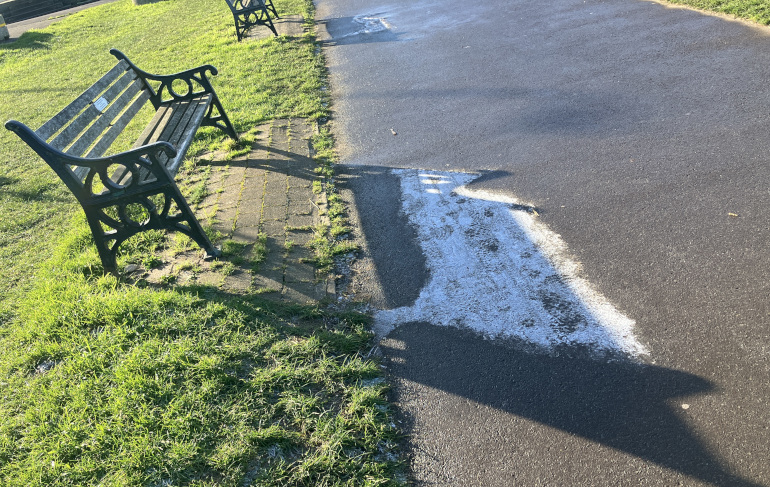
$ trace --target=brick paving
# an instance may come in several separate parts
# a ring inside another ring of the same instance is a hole
[[[219,242],[226,254],[218,260],[204,261],[201,250],[191,243],[182,251],[175,249],[173,242],[179,237],[171,233],[169,249],[158,254],[161,263],[148,270],[141,267],[130,272],[132,279],[146,281],[154,285],[201,285],[234,294],[257,294],[277,301],[312,304],[335,296],[334,278],[319,272],[313,263],[314,252],[308,245],[314,236],[314,229],[325,222],[325,200],[323,195],[314,193],[312,189],[316,166],[311,154],[310,141],[316,126],[304,120],[275,120],[255,128],[257,139],[248,155],[228,161],[220,154],[207,154],[200,157],[199,168],[211,167],[205,182],[208,196],[193,209],[204,227],[209,227],[221,235]],[[303,18],[299,14],[273,21],[279,35],[297,37],[304,34]],[[267,27],[254,27],[248,31],[243,42],[273,36]],[[199,181],[200,174],[196,174],[192,179],[183,183],[190,187]]]
[[[314,228],[324,223],[325,203],[323,195],[312,192],[316,165],[312,158],[310,140],[316,126],[304,120],[275,120],[256,128],[257,139],[249,154],[226,161],[222,155],[210,154],[200,157],[199,168],[211,167],[206,183],[208,196],[194,209],[204,227],[210,226],[223,237],[219,241],[226,255],[219,260],[203,261],[201,250],[194,246],[183,252],[176,252],[172,242],[168,251],[158,255],[163,263],[149,271],[137,270],[133,278],[141,278],[153,283],[198,284],[237,294],[256,293],[277,300],[307,304],[315,303],[334,294],[334,279],[319,273],[312,261],[314,253],[308,245],[314,236]]]

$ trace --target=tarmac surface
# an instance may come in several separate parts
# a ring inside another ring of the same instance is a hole
[[[426,257],[424,235],[444,232],[443,222],[416,228],[397,168],[480,174],[473,184],[477,191],[495,194],[536,210],[538,221],[562,238],[585,280],[634,322],[636,336],[650,353],[640,361],[595,357],[594,350],[574,346],[540,351],[520,340],[503,340],[472,332],[463,321],[434,319],[400,323],[381,343],[410,443],[413,474],[416,485],[770,486],[770,253],[768,154],[770,150],[770,29],[728,18],[642,0],[560,0],[545,2],[486,0],[470,4],[456,0],[318,0],[317,15],[329,67],[344,183],[364,253],[355,264],[345,292],[385,312],[417,306],[434,283],[436,259]],[[466,308],[467,302],[448,300],[446,308]]]

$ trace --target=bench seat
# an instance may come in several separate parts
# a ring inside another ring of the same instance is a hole
[[[14,132],[44,159],[73,193],[83,207],[105,270],[117,274],[116,257],[120,243],[140,232],[153,229],[176,230],[187,235],[206,251],[207,257],[216,257],[221,253],[211,243],[178,188],[174,179],[199,126],[215,126],[237,141],[237,135],[205,73],[218,74],[213,66],[207,65],[171,75],[154,75],[139,69],[121,52],[114,49],[110,51],[119,61],[113,68],[66,107],[35,131],[15,120],[6,121],[5,127]],[[155,115],[130,150],[107,156],[108,150],[148,101],[155,110]],[[129,210],[132,205],[143,206],[146,219],[137,222],[135,213]]]
[[[177,157],[169,159],[165,164],[170,174],[176,174],[186,152],[212,102],[212,94],[204,94],[187,100],[177,101],[161,105],[151,121],[137,140],[133,148],[135,148],[161,141],[169,142],[175,147],[178,153]]]

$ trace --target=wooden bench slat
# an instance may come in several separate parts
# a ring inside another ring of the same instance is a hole
[[[184,100],[180,102],[171,104],[171,109],[172,115],[168,119],[164,125],[159,125],[156,129],[154,136],[157,140],[166,141],[176,146],[176,141],[172,136],[176,127],[185,120],[185,115],[192,106],[192,100]]]
[[[69,125],[63,124],[67,126],[49,143],[54,147],[63,151],[78,138],[85,129],[96,120],[103,116],[107,108],[119,100],[125,104],[120,109],[125,108],[126,99],[120,99],[117,95],[137,77],[128,72],[122,76],[111,86],[101,94],[97,93],[98,99],[106,105],[98,107],[94,101],[90,104],[79,114],[74,117]]]
[[[174,115],[174,111],[175,105],[163,105],[158,108],[155,115],[144,130],[134,145],[134,149],[157,142],[159,139],[162,131],[157,128],[166,126]],[[121,184],[130,184],[130,175],[125,172],[114,174],[113,179]],[[148,169],[142,168],[139,174],[140,181],[147,181],[153,176]],[[161,154],[159,158],[161,163],[166,165],[169,159],[165,154]]]
[[[53,135],[67,122],[79,113],[100,93],[130,67],[125,60],[120,60],[111,70],[52,118],[45,123],[35,133],[44,140],[48,140]]]
[[[143,106],[150,96],[148,92],[144,91],[134,101],[130,108],[124,112],[120,119],[114,124],[109,129],[85,157],[90,158],[102,156],[122,130],[130,121],[133,117]],[[129,184],[130,180],[128,170],[124,168],[116,171],[111,178],[119,184]],[[79,181],[83,182],[89,171],[87,167],[70,167],[70,169]],[[133,147],[137,148],[147,144],[141,142],[146,138],[144,134],[154,125],[150,123]],[[162,112],[158,111],[154,118]]]
[[[177,151],[177,155],[174,159],[163,156],[163,162],[172,176],[176,174],[186,151],[199,126],[211,101],[211,96],[207,95],[201,97],[165,105],[160,108],[153,119],[135,145],[140,146],[160,141],[165,141],[171,143]],[[146,180],[151,177],[149,172],[143,169],[140,173],[140,180]]]
[[[140,92],[143,87],[141,80],[134,79],[132,84],[129,78],[126,83],[130,83],[127,89],[121,93],[103,113],[96,120],[71,146],[66,152],[71,155],[80,156],[85,152],[110,125]],[[107,98],[108,93],[105,93],[105,98]],[[124,77],[120,79],[126,79],[129,77]]]
[[[184,119],[184,114],[190,110],[191,104],[189,100],[184,100],[179,102],[162,105],[135,144],[134,147],[139,147],[160,141],[165,141],[171,143],[177,150],[177,138],[173,136],[174,130]],[[178,155],[174,158],[169,158],[164,155],[161,156],[161,162],[168,167],[169,165],[178,167],[175,162],[183,157],[184,152],[178,150]],[[128,175],[124,173],[114,175],[115,180],[120,182],[120,184],[128,184],[128,179],[124,180]],[[140,172],[140,180],[145,181],[151,179],[151,174],[149,170],[143,169]],[[175,176],[175,170],[170,173]]]
[[[134,145],[134,149],[158,141],[168,141],[179,150],[180,155],[172,161],[164,155],[162,157],[164,165],[172,164],[173,168],[169,168],[172,175],[176,173],[179,165],[176,160],[181,160],[181,156],[186,152],[189,142],[181,147],[177,147],[179,141],[183,139],[185,133],[177,128],[181,125],[186,128],[187,137],[193,138],[209,104],[211,97],[207,95],[194,100],[194,104],[186,101],[165,105],[159,108],[152,120]],[[70,168],[79,180],[83,181],[88,173],[88,168],[82,167]],[[122,184],[128,184],[126,171],[118,171],[113,176],[113,180]],[[143,181],[149,177],[149,171],[143,169],[140,173],[140,177]],[[87,157],[95,157],[102,154],[93,154],[89,153]],[[196,111],[201,111],[198,117]],[[94,149],[99,150],[100,148],[95,146]]]
[[[103,155],[118,136],[144,105],[151,95],[147,90],[142,90],[139,96],[135,98],[131,104],[120,116],[103,134],[101,138],[91,150],[86,157],[90,158],[99,157]]]
[[[205,115],[205,110],[210,103],[211,97],[207,95],[186,101],[164,105],[160,108],[135,145],[137,147],[159,141],[166,141],[172,144],[180,153],[179,143],[184,137],[185,129],[190,126],[190,121],[197,119],[199,123]],[[199,111],[204,112],[197,117]]]
[[[157,141],[160,133],[156,133],[158,126],[165,126],[170,118],[173,114],[173,107],[168,105],[162,105],[157,111],[155,115],[139,137],[134,145],[134,149]]]
[[[168,169],[171,174],[176,174],[185,154],[197,131],[207,111],[211,101],[211,96],[206,96],[192,101],[190,108],[186,112],[182,122],[178,124],[175,132],[169,136],[175,140],[175,145],[179,154],[172,163],[167,164]]]
[[[69,167],[69,168],[78,180],[82,182],[85,178],[88,173],[89,169],[87,167],[77,166],[71,166],[73,167]]]
[[[183,139],[183,135],[186,128],[196,112],[199,108],[201,99],[193,99],[188,101],[185,105],[178,108],[172,120],[164,129],[159,139],[168,141],[177,147]]]

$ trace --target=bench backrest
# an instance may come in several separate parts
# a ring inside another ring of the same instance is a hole
[[[102,156],[153,94],[144,82],[129,65],[125,60],[121,60],[111,70],[57,114],[40,127],[35,133],[55,148],[72,156],[92,158]]]

